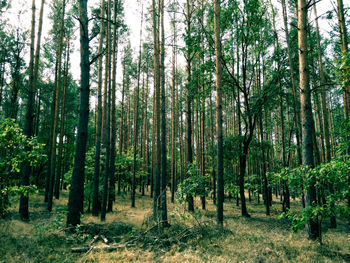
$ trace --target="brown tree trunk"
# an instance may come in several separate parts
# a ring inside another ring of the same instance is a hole
[[[141,18],[140,33],[139,38],[140,36],[139,51],[138,65],[137,80],[137,84],[136,89],[134,95],[134,115],[133,124],[134,128],[133,139],[133,168],[132,185],[131,206],[131,207],[135,207],[135,201],[136,185],[136,181],[137,159],[136,161],[137,155],[137,146],[138,134],[139,102],[139,92],[140,86],[141,66],[142,36],[143,14],[143,4],[141,4]]]
[[[60,125],[59,146],[59,150],[57,168],[57,172],[56,176],[54,194],[56,199],[59,199],[60,187],[60,183],[62,171],[63,146],[63,141],[65,126],[65,113],[66,99],[66,95],[68,76],[69,53],[70,52],[69,39],[67,39],[68,44],[66,52],[66,60],[64,70],[64,75],[63,92],[62,96],[61,113]]]
[[[168,226],[167,211],[167,162],[166,141],[167,140],[166,133],[166,113],[165,109],[166,105],[165,90],[165,66],[164,62],[165,56],[165,42],[164,19],[164,0],[160,0],[160,16],[161,38],[161,63],[160,67],[161,75],[161,208],[162,226]]]
[[[106,61],[105,72],[105,91],[107,91],[107,95],[105,92],[105,97],[107,97],[106,101],[106,105],[104,105],[105,109],[105,119],[103,125],[103,145],[106,149],[106,154],[104,175],[103,190],[101,211],[101,215],[100,217],[101,221],[105,221],[106,214],[107,210],[108,192],[108,182],[110,175],[110,166],[111,144],[111,124],[110,126],[111,118],[111,69],[110,65],[111,59],[111,33],[110,29],[111,23],[110,24],[111,12],[111,0],[108,0],[106,12],[106,16],[107,20],[106,25],[106,56],[105,63]]]
[[[75,226],[80,224],[80,214],[83,210],[84,192],[84,174],[85,166],[86,148],[88,132],[89,102],[89,80],[90,76],[89,47],[88,22],[87,9],[87,0],[79,0],[79,9],[80,31],[80,44],[81,66],[81,79],[79,119],[76,146],[75,150],[74,163],[68,205],[67,225],[71,225]]]
[[[214,0],[214,21],[215,41],[216,63],[216,120],[217,142],[217,204],[217,223],[223,226],[223,212],[224,190],[224,178],[223,155],[223,142],[222,119],[222,95],[221,78],[222,74],[221,57],[221,47],[220,24],[220,0]]]
[[[177,37],[176,30],[176,12],[174,11],[172,20],[173,30],[173,35],[172,62],[172,90],[171,123],[171,181],[171,202],[174,203],[176,187],[176,160],[177,162],[175,138],[176,136],[176,114],[176,99],[175,94],[177,94],[176,87],[176,41]]]
[[[159,1],[157,6],[155,0],[152,0],[152,8],[153,28],[154,60],[154,88],[155,92],[154,105],[153,132],[155,140],[153,149],[154,153],[152,157],[154,185],[153,194],[153,209],[154,219],[157,223],[160,219],[161,197],[160,187],[161,189],[161,166],[160,168],[161,162],[160,158],[161,156],[160,133],[160,90],[161,86],[160,65],[160,52],[159,29],[160,22],[159,5]]]
[[[97,91],[97,121],[96,126],[95,149],[95,155],[93,183],[93,189],[92,210],[92,216],[98,216],[99,210],[99,189],[100,167],[101,141],[102,121],[102,62],[102,54],[103,42],[105,27],[104,28],[105,22],[103,22],[105,10],[105,0],[101,0],[101,6],[100,15],[102,19],[100,22],[100,37],[99,42],[98,53],[100,56],[98,60],[98,75],[97,86],[98,84]]]
[[[192,122],[191,118],[192,118],[191,104],[192,100],[191,87],[191,63],[193,56],[189,46],[190,42],[189,40],[186,44],[187,51],[186,52],[186,74],[187,78],[186,89],[187,94],[186,95],[186,140],[186,173],[189,168],[193,162],[192,139]],[[191,38],[191,18],[192,14],[191,5],[189,0],[186,0],[186,24],[188,36],[186,37]],[[194,202],[192,194],[188,194],[186,198],[188,203],[188,211],[194,211]]]
[[[117,21],[117,16],[119,12],[119,0],[114,0],[114,10],[113,23],[114,21],[113,30],[112,56],[112,85],[111,104],[112,102],[111,109],[111,149],[110,172],[110,180],[109,189],[108,204],[107,211],[110,212],[113,210],[113,203],[115,200],[115,168],[116,146],[116,83],[117,65],[117,61],[118,45],[119,37]]]
[[[29,86],[25,120],[24,135],[29,139],[32,135],[33,123],[33,119],[34,115],[33,112],[34,100],[35,92],[33,84],[34,80],[34,73],[33,75],[34,67],[34,52],[35,30],[35,0],[32,0],[32,12],[31,35],[30,54],[29,71]],[[22,220],[29,220],[28,199],[29,201],[28,195],[22,194],[20,198],[19,214]],[[30,177],[31,168],[29,163],[25,163],[23,169],[21,181],[21,185],[28,186]]]
[[[314,167],[313,144],[313,122],[311,100],[311,93],[309,83],[309,76],[307,56],[308,52],[307,47],[307,5],[305,0],[298,0],[298,33],[299,65],[300,87],[301,92],[300,93],[301,117],[302,122],[303,144],[303,164],[312,168]],[[318,219],[308,218],[307,228],[308,238],[315,240],[320,237]],[[307,206],[314,206],[316,203],[316,197],[315,178],[309,178],[311,179],[309,188],[307,190],[306,201],[307,199]]]
[[[59,102],[61,83],[61,68],[62,62],[61,64],[62,52],[63,41],[64,29],[64,22],[66,2],[64,0],[62,4],[62,11],[60,25],[60,31],[58,41],[58,46],[56,67],[55,78],[55,85],[53,101],[52,114],[51,146],[50,153],[50,164],[49,168],[47,175],[50,179],[48,197],[48,211],[52,211],[53,191],[54,184],[56,165],[56,142],[57,132],[56,132],[58,120],[59,106]]]

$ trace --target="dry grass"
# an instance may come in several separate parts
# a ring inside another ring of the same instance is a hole
[[[209,199],[206,211],[197,210],[193,215],[185,212],[182,206],[169,203],[169,218],[171,226],[161,233],[157,228],[147,231],[152,223],[150,219],[152,203],[152,199],[147,196],[138,196],[136,203],[137,208],[130,208],[130,198],[118,196],[114,212],[107,214],[107,220],[103,223],[97,218],[85,213],[82,219],[82,226],[76,234],[69,234],[59,230],[65,223],[64,211],[67,201],[67,193],[63,193],[62,197],[59,201],[55,200],[55,205],[52,214],[48,213],[40,195],[32,197],[30,202],[31,222],[25,223],[20,221],[16,212],[18,208],[14,205],[12,209],[12,219],[0,220],[0,262],[133,262],[268,262],[350,262],[350,239],[349,230],[344,222],[340,222],[338,229],[327,229],[323,236],[323,245],[307,240],[304,231],[292,234],[288,221],[277,219],[281,208],[279,204],[274,204],[271,217],[264,216],[264,206],[254,201],[248,205],[252,218],[240,218],[240,210],[231,201],[224,204],[225,218],[224,228],[220,229],[215,226],[215,207]],[[74,254],[70,252],[70,248],[80,246],[86,246],[97,232],[108,238],[109,242],[124,243],[131,240],[135,240],[132,247],[123,248],[113,252],[91,252],[87,254]],[[301,205],[297,202],[292,202],[293,208],[296,209]]]

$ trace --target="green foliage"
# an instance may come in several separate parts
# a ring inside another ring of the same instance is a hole
[[[344,156],[333,159],[331,162],[322,164],[313,169],[303,166],[298,167],[294,169],[283,169],[280,174],[275,174],[275,181],[281,179],[287,180],[290,190],[299,191],[303,185],[306,191],[314,182],[319,196],[317,202],[309,206],[297,213],[293,213],[289,211],[287,213],[283,213],[280,217],[287,217],[291,219],[292,225],[292,229],[296,231],[305,225],[309,218],[317,219],[321,221],[326,217],[337,215],[346,218],[350,217],[350,209],[344,201],[345,200],[350,197],[350,182],[349,178],[350,174],[350,160],[349,156]]]
[[[197,164],[191,164],[188,168],[188,178],[184,179],[178,186],[178,189],[175,196],[179,203],[184,203],[186,200],[186,196],[206,196],[208,192],[208,186],[209,178],[206,176],[202,176],[199,171],[199,170],[196,165]]]
[[[231,182],[230,183],[226,183],[224,187],[225,187],[225,193],[227,193],[232,196],[234,196],[239,193],[239,186]]]
[[[343,54],[338,58],[335,61],[337,65],[336,72],[339,76],[339,80],[340,78],[342,82],[342,87],[346,87],[349,85],[350,81],[350,55],[348,54]]]
[[[35,138],[28,138],[22,134],[22,132],[18,125],[11,119],[5,119],[0,125],[0,200],[0,216],[6,215],[6,209],[9,205],[8,196],[21,194],[26,195],[37,193],[37,189],[34,185],[18,187],[19,181],[19,174],[20,170],[25,163],[27,163],[32,167],[38,166],[44,161],[46,157],[44,153],[43,144],[38,143]]]

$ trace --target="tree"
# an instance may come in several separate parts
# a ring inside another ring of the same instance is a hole
[[[308,58],[307,57],[308,52],[307,45],[307,5],[305,0],[298,0],[298,34],[299,62],[300,94],[301,115],[303,140],[302,147],[303,145],[303,164],[312,168],[314,167],[313,144],[313,121],[311,99],[311,93],[309,83]],[[308,237],[313,240],[319,238],[319,228],[317,218],[309,217],[307,227]],[[315,178],[310,178],[310,184],[307,190],[306,200],[307,202],[307,206],[311,207],[315,205],[316,201],[316,197]]]
[[[34,51],[35,29],[35,0],[32,0],[32,13],[31,34],[30,51],[29,74],[29,86],[27,102],[25,122],[24,135],[28,138],[32,137],[33,119],[33,114],[34,98],[35,92],[33,84],[34,80]],[[20,198],[20,203],[19,210],[20,216],[22,220],[29,220],[28,201],[28,197],[22,194]],[[22,174],[21,185],[25,186],[29,186],[29,180],[31,169],[29,163],[25,163]]]
[[[100,166],[101,142],[102,117],[102,57],[102,53],[104,34],[105,29],[104,26],[105,25],[104,21],[100,21],[100,36],[99,41],[98,52],[100,56],[98,60],[98,79],[97,86],[98,84],[97,90],[98,94],[97,95],[97,121],[96,128],[95,151],[94,175],[93,193],[92,212],[93,216],[98,216],[99,208],[98,209],[99,198],[98,200],[99,194],[99,188]],[[105,1],[101,0],[101,8],[100,12],[101,20],[105,19],[104,18],[105,10]]]
[[[185,37],[186,45],[186,52],[185,56],[186,62],[186,76],[187,80],[186,85],[186,104],[185,108],[186,118],[186,147],[185,145],[186,153],[186,169],[189,170],[193,163],[192,137],[192,116],[191,107],[192,99],[191,88],[192,84],[191,75],[192,68],[191,67],[191,63],[194,57],[193,39],[192,40],[191,31],[192,31],[191,27],[193,8],[193,4],[188,0],[186,2],[186,12],[185,16],[186,28],[186,39]],[[189,211],[194,211],[194,202],[192,194],[188,192],[187,196],[188,208]]]
[[[87,9],[87,0],[80,0],[79,3],[80,36],[81,78],[80,89],[81,87],[80,102],[79,119],[76,148],[75,149],[74,164],[71,185],[69,196],[68,206],[67,225],[72,225],[74,226],[80,223],[80,214],[83,210],[84,186],[84,176],[86,149],[88,130],[89,102],[89,80],[90,76],[89,47],[88,22]]]
[[[133,124],[134,128],[133,141],[133,166],[132,187],[132,192],[131,207],[135,207],[136,182],[136,173],[137,159],[136,161],[137,155],[138,131],[139,122],[138,124],[139,115],[139,93],[140,85],[141,67],[141,63],[142,41],[142,37],[143,15],[143,6],[141,3],[141,18],[140,31],[139,38],[140,36],[139,53],[138,63],[137,80],[137,84],[134,96],[134,120]]]
[[[157,8],[155,0],[152,0],[152,9],[153,31],[153,49],[154,53],[153,57],[154,75],[154,104],[153,133],[154,139],[152,143],[152,163],[154,188],[153,189],[153,210],[154,220],[158,222],[160,214],[160,203],[161,199],[160,194],[161,194],[160,189],[161,178],[160,175],[161,171],[160,162],[161,153],[160,136],[160,87],[161,83],[160,72],[160,52],[159,29],[159,2]]]
[[[101,212],[101,221],[105,221],[106,212],[107,208],[108,192],[108,181],[110,169],[111,142],[110,140],[111,138],[111,124],[110,126],[111,118],[111,78],[110,80],[111,72],[110,62],[111,60],[111,32],[110,28],[111,26],[110,22],[111,12],[110,7],[111,9],[111,0],[108,0],[107,7],[106,37],[106,41],[105,76],[104,82],[105,87],[105,91],[104,98],[107,98],[104,103],[104,110],[105,114],[103,120],[103,143],[106,150],[105,169],[103,187],[102,203]]]
[[[166,105],[165,92],[165,66],[164,62],[165,56],[165,42],[164,19],[164,0],[160,0],[160,14],[161,36],[161,94],[161,197],[162,223],[164,226],[168,225],[167,212],[167,158],[166,145],[167,141],[166,134],[166,113],[165,109]]]
[[[55,84],[53,100],[52,113],[51,111],[52,116],[51,133],[51,147],[49,151],[50,153],[50,158],[48,167],[48,171],[47,175],[49,179],[48,206],[48,211],[52,212],[53,191],[55,179],[56,161],[56,139],[57,135],[56,131],[58,122],[59,104],[60,90],[62,77],[61,79],[62,63],[61,64],[62,56],[63,45],[64,27],[64,21],[66,4],[65,0],[62,3],[62,11],[60,23],[60,29],[58,41],[57,59],[56,63],[55,76]]]
[[[220,19],[220,0],[214,0],[214,16],[215,38],[216,64],[216,120],[217,142],[217,204],[217,220],[218,224],[223,225],[223,216],[224,182],[223,159],[223,148],[222,115],[222,98],[221,77],[222,73],[221,60],[221,54]]]

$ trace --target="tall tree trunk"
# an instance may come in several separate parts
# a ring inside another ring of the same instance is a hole
[[[161,171],[160,162],[161,162],[160,157],[161,153],[160,140],[160,89],[161,82],[160,75],[160,56],[159,33],[159,2],[158,4],[158,9],[154,0],[152,0],[153,28],[154,54],[154,91],[155,89],[154,118],[153,130],[155,141],[154,148],[151,150],[155,152],[154,153],[152,158],[153,168],[154,185],[153,194],[154,201],[153,205],[154,221],[158,222],[160,215],[160,207],[161,203],[160,188],[161,183],[160,181],[161,177],[160,175]]]
[[[134,95],[134,117],[133,124],[134,128],[133,139],[133,168],[132,185],[131,206],[131,207],[135,207],[135,200],[136,186],[137,154],[138,129],[139,107],[139,92],[140,86],[141,64],[142,42],[142,37],[143,15],[143,4],[141,4],[141,18],[140,31],[139,38],[140,36],[139,51],[138,65],[137,80],[137,84],[136,89]]]
[[[106,12],[107,21],[106,26],[106,56],[105,63],[106,61],[105,74],[105,90],[107,90],[107,94],[104,95],[108,97],[107,98],[105,108],[105,125],[103,129],[104,134],[103,135],[103,144],[106,149],[105,169],[102,200],[101,213],[101,221],[105,221],[106,214],[107,210],[108,192],[108,181],[110,174],[110,166],[111,144],[110,140],[111,136],[110,130],[111,130],[110,124],[111,120],[111,78],[110,80],[111,73],[111,69],[110,65],[111,59],[111,33],[110,28],[111,22],[110,24],[111,11],[110,13],[111,5],[111,0],[108,0]]]
[[[117,17],[119,12],[119,0],[114,1],[113,32],[112,55],[112,85],[111,104],[112,102],[111,109],[111,149],[110,172],[110,180],[109,189],[108,204],[107,211],[111,212],[113,209],[113,203],[115,200],[115,168],[116,146],[116,84],[117,64],[117,60],[119,37],[117,21]]]
[[[314,167],[313,144],[313,122],[311,100],[311,93],[309,83],[309,76],[307,54],[308,54],[307,45],[307,5],[305,0],[298,0],[298,38],[299,60],[299,66],[300,88],[301,91],[300,96],[303,142],[303,164],[312,168]],[[312,239],[316,239],[320,237],[318,221],[317,219],[309,218],[307,225],[308,238]],[[310,184],[307,190],[306,201],[307,199],[307,206],[314,206],[316,203],[316,195],[315,178],[310,178]]]
[[[213,117],[212,100],[212,96],[210,93],[209,98],[210,116],[210,134],[211,142],[211,146],[213,149],[215,144],[214,139],[214,122]],[[212,170],[212,182],[213,190],[212,188],[213,193],[212,197],[213,201],[213,204],[216,205],[217,197],[216,192],[216,175],[214,167],[215,163],[215,161],[213,157],[212,159],[212,164],[211,164],[213,169]]]
[[[161,37],[161,69],[160,67],[161,73],[161,206],[162,214],[161,212],[162,222],[163,227],[168,225],[167,212],[167,162],[166,141],[167,137],[166,136],[166,113],[165,108],[166,104],[165,91],[165,66],[164,62],[165,56],[165,41],[164,20],[164,0],[160,0],[160,15]]]
[[[84,175],[87,139],[88,133],[89,101],[89,80],[90,76],[89,47],[88,22],[87,11],[87,0],[79,0],[79,9],[80,31],[80,40],[81,72],[81,86],[79,118],[77,137],[75,152],[71,186],[69,197],[68,206],[67,225],[71,225],[75,226],[80,224],[80,214],[83,210],[84,192]]]
[[[32,12],[31,35],[30,54],[29,71],[29,86],[27,103],[25,119],[24,135],[28,138],[32,137],[33,121],[33,116],[34,118],[33,112],[34,100],[35,92],[33,84],[34,80],[34,52],[35,30],[35,0],[32,0]],[[20,203],[19,210],[20,216],[22,220],[29,220],[28,199],[29,201],[28,195],[22,194],[20,198]],[[21,185],[25,186],[29,185],[30,174],[31,170],[30,163],[26,162],[23,168],[21,181]]]
[[[55,78],[55,85],[53,102],[52,123],[51,137],[50,162],[50,170],[47,175],[50,179],[48,197],[48,211],[52,211],[53,191],[54,184],[56,165],[56,147],[57,127],[59,108],[59,102],[61,83],[61,68],[62,62],[61,64],[62,52],[63,41],[64,29],[64,22],[66,2],[64,0],[62,3],[62,11],[60,25],[60,31],[58,41],[58,46],[56,67]]]
[[[220,0],[214,0],[214,21],[215,41],[216,63],[216,120],[217,142],[217,222],[219,225],[223,225],[223,212],[224,190],[224,178],[223,155],[223,142],[222,119],[222,95],[221,78],[222,74],[221,57],[221,47],[220,24]]]
[[[63,141],[65,126],[65,115],[66,99],[66,95],[68,76],[68,70],[69,58],[70,48],[69,39],[67,39],[68,44],[66,52],[66,60],[64,70],[64,77],[63,90],[62,99],[61,112],[60,127],[59,146],[59,150],[57,168],[57,172],[56,176],[54,194],[56,199],[59,199],[60,182],[62,171],[63,146]]]
[[[124,125],[125,101],[125,95],[126,77],[126,67],[125,56],[124,59],[122,63],[123,71],[122,90],[121,109],[120,125],[119,142],[119,154],[120,156],[123,152],[124,131]],[[118,195],[120,192],[120,188],[118,185]],[[119,182],[119,179],[118,180]]]
[[[192,123],[191,116],[192,118],[191,105],[192,100],[191,87],[191,61],[193,57],[192,53],[189,46],[192,43],[189,39],[186,44],[187,51],[186,52],[186,74],[187,78],[186,89],[187,94],[186,95],[186,111],[185,109],[186,115],[186,171],[189,169],[193,162],[192,139]],[[192,1],[186,0],[186,16],[187,38],[190,39],[191,37],[191,21],[192,11],[190,7],[190,2]],[[188,211],[194,211],[194,202],[192,194],[188,194],[186,198],[188,203]]]
[[[175,128],[176,122],[176,99],[175,94],[177,94],[176,87],[176,41],[177,37],[176,30],[176,13],[174,10],[172,20],[173,29],[172,58],[172,92],[171,121],[171,188],[171,202],[174,203],[176,187],[176,162],[177,158],[176,153],[176,143],[175,145],[176,138],[175,140],[176,134],[176,126]],[[174,0],[174,4],[175,6],[175,2]]]
[[[100,25],[100,37],[99,42],[98,53],[100,56],[98,60],[98,79],[97,84],[98,82],[97,93],[97,120],[96,127],[95,150],[95,155],[93,183],[93,189],[92,210],[92,216],[98,216],[99,210],[99,189],[100,167],[101,141],[102,123],[102,67],[103,69],[102,62],[102,54],[103,42],[105,27],[104,28],[105,22],[103,22],[105,10],[105,0],[101,0],[101,7],[100,14],[101,18]]]

